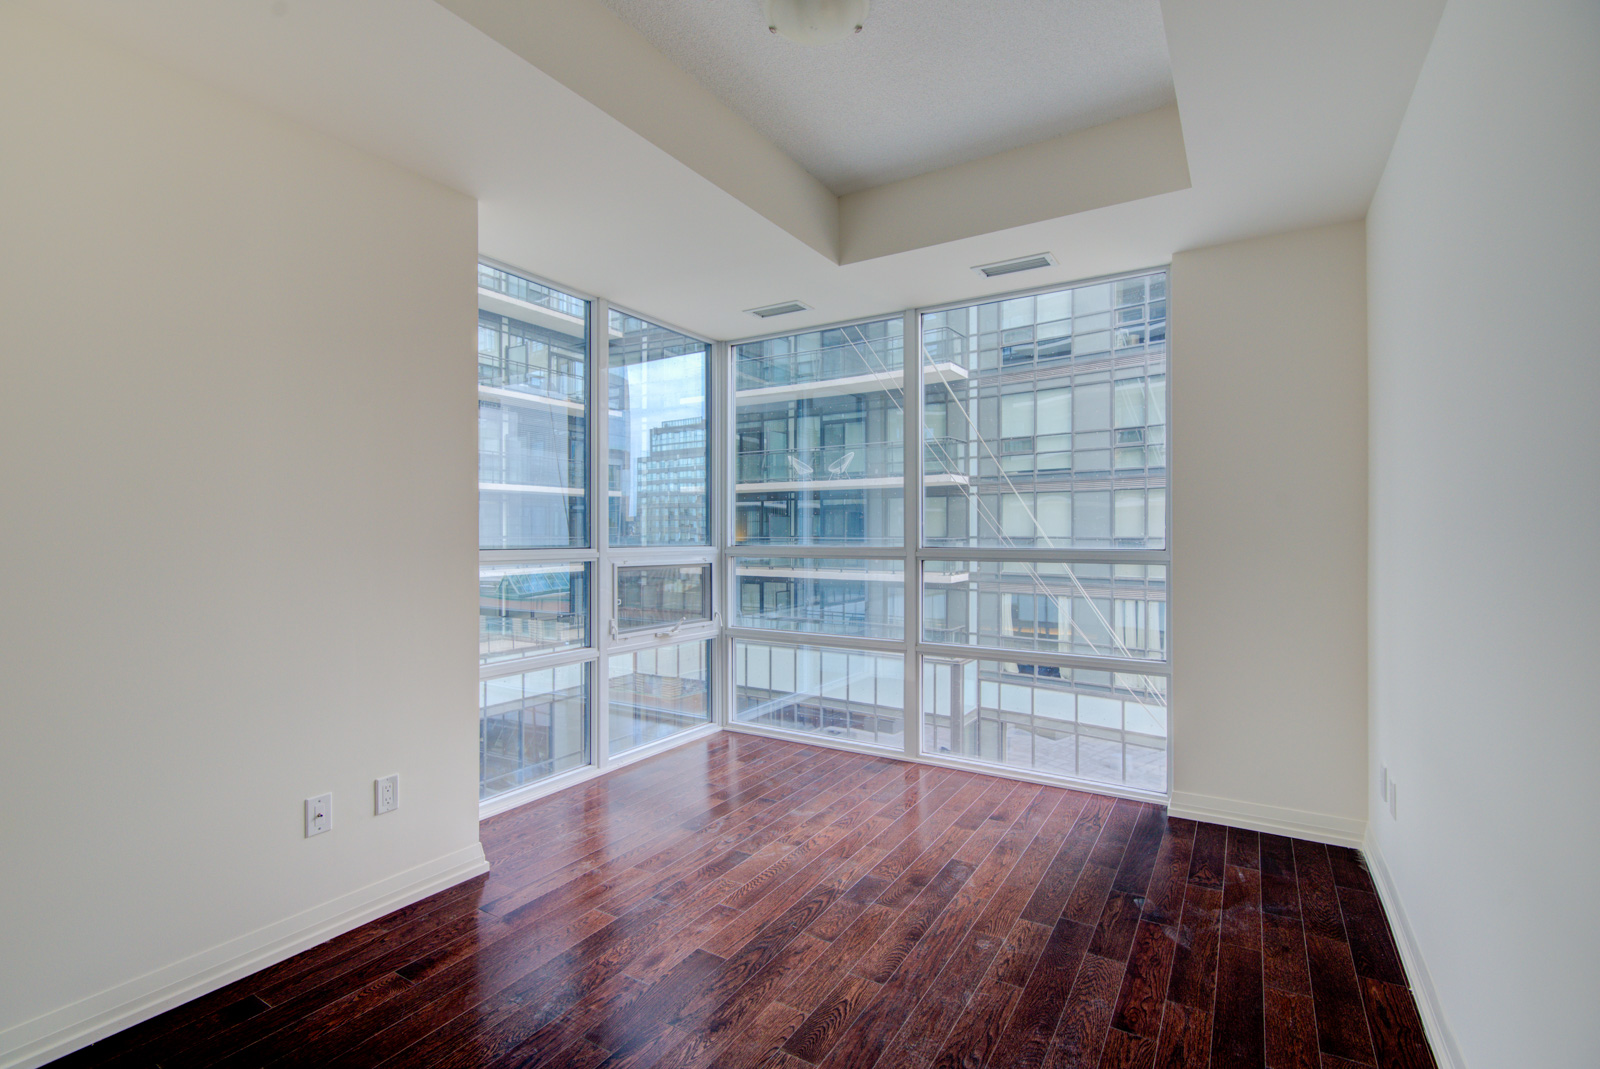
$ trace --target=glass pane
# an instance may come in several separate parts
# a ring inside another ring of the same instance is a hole
[[[1163,676],[1101,672],[996,660],[927,657],[922,659],[923,745],[925,754],[952,756],[1079,779],[1164,792],[1167,788],[1167,680]]]
[[[708,486],[709,461],[706,416],[709,347],[706,343],[613,310],[609,318],[609,527],[612,546],[709,545]]]
[[[735,717],[739,722],[806,734],[840,738],[900,750],[904,744],[904,660],[903,656],[815,646],[771,645],[740,640],[734,643]]]
[[[929,546],[1165,549],[1166,412],[1165,272],[923,315],[925,480],[924,533]]]
[[[930,642],[1165,661],[1167,654],[1167,572],[1166,565],[1020,562],[929,561],[924,563],[924,640]]]
[[[898,640],[904,637],[904,562],[896,560],[772,558],[739,558],[735,564],[736,602],[736,625],[741,627]]]
[[[877,322],[810,332],[733,347],[737,389],[736,540],[749,545],[902,545],[904,530],[903,321],[898,317]]]
[[[709,689],[710,642],[690,642],[609,657],[609,752],[612,757],[710,722]]]
[[[512,659],[535,652],[587,646],[588,640],[588,565],[578,564],[506,564],[480,566],[480,663],[489,663]]]
[[[707,564],[624,567],[618,569],[617,590],[617,627],[623,631],[654,627],[670,627],[684,621],[709,619],[711,615],[711,566]]]
[[[480,265],[478,349],[480,544],[484,549],[581,547],[588,545],[585,493],[587,485],[587,386],[588,302],[488,265]]]
[[[480,797],[490,797],[590,763],[589,666],[576,664],[480,681]]]

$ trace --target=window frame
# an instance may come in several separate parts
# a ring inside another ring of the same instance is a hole
[[[1161,549],[1103,549],[1005,548],[928,544],[923,530],[926,456],[920,436],[905,434],[903,472],[904,533],[900,546],[852,545],[737,544],[735,538],[737,435],[722,435],[721,492],[716,496],[728,506],[718,534],[720,549],[716,595],[722,620],[721,661],[729,667],[720,675],[722,722],[727,729],[870,753],[882,753],[880,749],[737,722],[733,715],[738,708],[733,668],[733,644],[740,641],[773,645],[830,645],[872,652],[899,653],[904,657],[904,752],[895,756],[910,761],[1147,800],[1166,802],[1172,791],[1171,620],[1173,498],[1170,454],[1173,375],[1170,328],[1164,333],[1166,457],[1164,526],[1166,536]],[[922,752],[924,661],[929,658],[1005,661],[1020,656],[1035,664],[1163,678],[1168,708],[1166,782],[1161,791],[1047,773],[1032,769]],[[925,640],[923,619],[925,603],[924,562],[954,560],[1080,564],[1160,564],[1167,568],[1166,655],[1162,660],[1131,660],[1069,653],[1022,651]],[[752,556],[851,559],[903,559],[905,622],[903,642],[854,635],[847,639],[809,632],[753,629],[738,626],[738,583],[733,580],[737,558]],[[921,427],[927,384],[923,317],[935,313],[1163,273],[1167,280],[1166,306],[1170,324],[1171,280],[1170,263],[903,310],[902,359],[899,374],[905,427]],[[784,331],[773,331],[720,343],[721,417],[726,427],[737,428],[738,390],[731,352],[736,346],[806,333],[878,322],[890,317],[880,314]],[[1116,378],[1108,374],[1107,386],[1114,404]],[[1115,298],[1108,314],[1115,319]]]
[[[495,795],[480,798],[480,819],[514,808],[619,767],[721,730],[724,700],[719,681],[731,668],[719,638],[722,574],[719,537],[727,511],[717,481],[721,460],[722,378],[718,355],[726,346],[654,316],[640,314],[602,298],[480,253],[478,263],[588,302],[586,438],[588,545],[583,548],[479,549],[479,564],[588,564],[589,640],[587,646],[534,652],[527,656],[479,664],[479,681],[572,664],[588,664],[590,763]],[[609,528],[610,314],[613,310],[684,335],[707,346],[706,424],[708,443],[707,500],[708,544],[700,546],[611,546]],[[694,641],[710,641],[709,723],[614,755],[610,754],[608,665],[610,656]],[[712,564],[712,617],[663,636],[647,629],[616,632],[615,572],[618,564]]]

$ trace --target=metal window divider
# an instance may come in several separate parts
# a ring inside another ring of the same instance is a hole
[[[915,308],[904,311],[902,334],[902,403],[905,457],[903,467],[903,577],[904,633],[903,646],[904,668],[902,717],[904,752],[907,757],[920,757],[923,749],[921,737],[922,715],[921,685],[922,673],[917,651],[922,629],[922,579],[918,562],[921,534],[924,451],[922,422],[923,396],[923,356],[921,338],[921,314]]]
[[[611,489],[609,482],[609,385],[610,303],[602,297],[591,302],[590,359],[588,430],[590,506],[587,510],[591,545],[596,554],[595,575],[590,585],[592,637],[595,658],[589,698],[591,765],[601,772],[609,766],[609,661],[615,597],[610,565],[609,540]]]

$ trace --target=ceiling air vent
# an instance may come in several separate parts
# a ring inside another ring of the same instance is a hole
[[[809,310],[810,306],[797,301],[788,301],[782,303],[745,310],[750,314],[763,318],[767,318],[805,310]]]
[[[993,277],[1041,268],[1054,265],[1055,261],[1049,253],[1042,253],[974,267],[973,269],[987,277]]]

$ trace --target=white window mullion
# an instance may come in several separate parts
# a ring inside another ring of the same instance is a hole
[[[611,491],[609,483],[609,302],[599,297],[591,303],[588,430],[589,444],[589,518],[590,544],[596,554],[595,577],[591,583],[593,636],[596,658],[590,701],[592,760],[597,769],[605,769],[609,763],[609,660],[612,626],[615,616],[615,599],[609,542]]]
[[[906,756],[917,757],[921,755],[921,671],[917,651],[922,632],[922,612],[921,579],[918,553],[922,540],[922,494],[925,453],[922,428],[923,390],[923,362],[920,315],[915,309],[904,312],[902,352],[905,461],[903,572],[904,637],[903,736]]]

